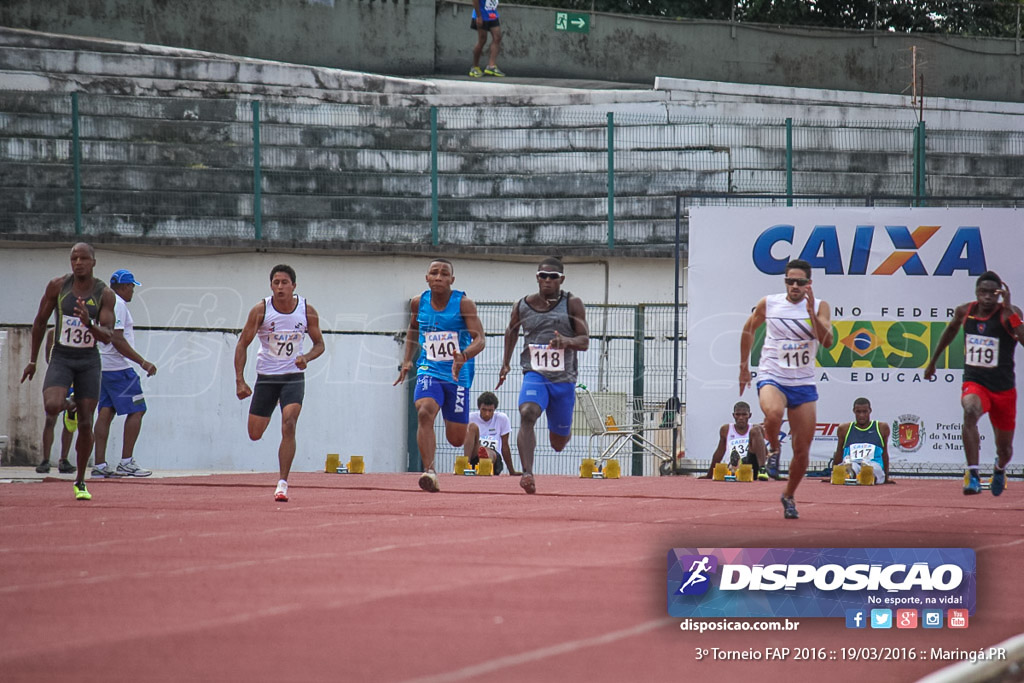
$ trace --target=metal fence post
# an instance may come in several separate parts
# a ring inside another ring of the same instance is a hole
[[[79,123],[79,112],[78,93],[74,91],[71,95],[72,141],[72,154],[73,176],[75,235],[82,235],[82,209],[81,186],[81,149]]]
[[[918,150],[919,142],[919,125],[914,127],[913,132],[912,159],[912,188],[911,193],[912,195],[911,206],[917,206],[917,198],[919,195],[919,154]]]
[[[918,146],[919,164],[919,196],[920,200],[918,205],[922,206],[926,205],[927,188],[926,181],[926,123],[922,120],[919,124],[919,142]]]
[[[785,122],[786,128],[786,184],[787,206],[793,206],[793,143],[792,139],[793,127],[793,118],[787,118]]]
[[[256,100],[251,102],[252,109],[253,127],[252,131],[253,135],[253,215],[256,240],[262,240],[262,192],[261,169],[260,128],[260,102]]]
[[[607,112],[607,130],[608,178],[607,182],[608,188],[608,226],[607,245],[609,249],[614,249],[614,116],[613,112]]]
[[[632,419],[634,424],[643,424],[644,414],[642,408],[645,389],[644,379],[645,373],[645,356],[644,352],[645,334],[645,304],[640,304],[635,308],[634,323],[634,357],[633,396],[634,402]],[[636,476],[643,476],[643,459],[644,449],[642,445],[633,440],[631,475]]]
[[[430,157],[431,169],[431,242],[433,246],[439,246],[439,227],[438,223],[439,217],[438,184],[438,113],[436,105],[430,107],[430,137],[431,153]]]
[[[418,448],[417,434],[418,430],[418,417],[414,399],[416,381],[416,377],[414,373],[412,376],[406,378],[407,396],[407,472],[423,472],[422,462]]]

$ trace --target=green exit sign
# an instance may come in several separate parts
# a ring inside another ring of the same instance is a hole
[[[589,33],[590,29],[590,16],[587,14],[562,12],[556,12],[555,31],[562,31],[584,33]]]

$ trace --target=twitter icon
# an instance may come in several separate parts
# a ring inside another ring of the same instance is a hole
[[[889,609],[871,609],[871,627],[877,629],[892,629],[892,611]]]

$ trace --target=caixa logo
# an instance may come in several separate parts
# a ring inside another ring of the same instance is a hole
[[[752,255],[755,267],[765,274],[774,275],[784,274],[786,262],[799,257],[829,275],[868,275],[873,247],[877,249],[881,246],[876,244],[876,225],[859,225],[853,229],[853,241],[847,254],[840,245],[837,227],[833,225],[820,225],[814,227],[797,255],[790,249],[783,249],[780,244],[794,246],[795,226],[783,224],[767,228],[755,239]],[[883,248],[893,247],[893,251],[869,272],[873,275],[891,275],[901,270],[908,276],[928,276],[929,272],[918,251],[941,230],[941,226],[919,226],[912,231],[908,226],[884,226],[884,234],[888,236],[888,242]],[[980,228],[975,226],[960,226],[954,233],[946,245],[931,275],[938,276],[950,276],[957,271],[965,271],[973,277],[987,271],[983,242]]]

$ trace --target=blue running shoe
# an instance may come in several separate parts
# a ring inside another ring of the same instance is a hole
[[[799,515],[793,498],[791,497],[782,496],[781,501],[784,508],[784,519],[798,519]]]
[[[963,489],[963,495],[973,495],[981,493],[981,483],[978,474],[972,470],[967,473]]]
[[[780,452],[774,452],[769,454],[765,464],[765,468],[769,477],[772,479],[779,480],[779,470]]]
[[[990,488],[993,496],[998,496],[1002,494],[1005,489],[1006,483],[1006,475],[1005,470],[994,469],[991,479]]]

